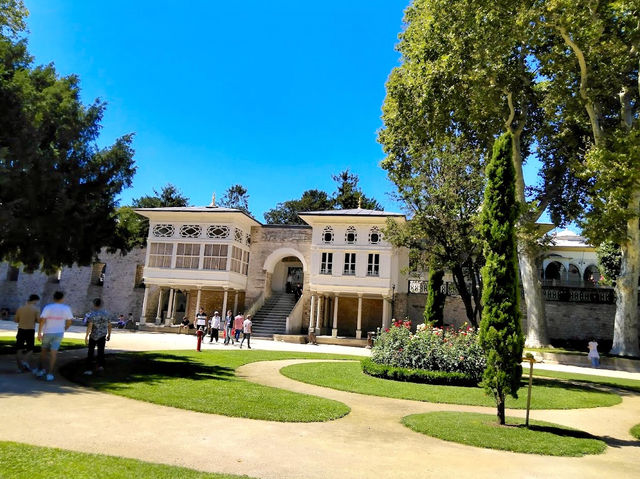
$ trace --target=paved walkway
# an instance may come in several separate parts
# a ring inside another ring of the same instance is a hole
[[[204,414],[155,405],[85,389],[59,379],[51,383],[38,381],[28,375],[14,373],[12,357],[0,356],[0,439],[75,450],[116,455],[216,472],[243,474],[263,478],[423,478],[447,476],[465,478],[495,477],[499,469],[515,477],[636,478],[640,469],[640,443],[633,440],[628,431],[632,425],[640,422],[640,395],[625,394],[621,404],[613,407],[564,411],[533,411],[532,417],[582,429],[606,439],[610,446],[605,454],[580,458],[554,458],[481,449],[442,441],[412,432],[400,424],[400,418],[408,414],[438,410],[493,411],[487,408],[446,405],[374,397],[332,390],[293,381],[279,374],[280,367],[300,361],[284,361],[252,363],[239,369],[237,374],[251,381],[338,400],[351,407],[351,414],[336,421],[309,424],[279,423]],[[167,341],[194,341],[193,337],[144,339],[140,333],[114,334],[111,346],[124,349],[137,343],[137,349],[150,349],[144,344],[151,340],[157,349],[168,349]],[[276,347],[277,343],[262,341],[255,344],[256,348]],[[84,355],[84,351],[69,351],[66,356]],[[288,345],[316,351],[323,349],[300,345]],[[510,411],[509,415],[522,415],[524,411]]]

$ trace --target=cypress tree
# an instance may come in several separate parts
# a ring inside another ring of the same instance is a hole
[[[441,292],[441,288],[443,281],[444,271],[431,267],[430,271],[427,290],[427,299],[423,316],[425,323],[437,326],[443,326],[443,313],[446,299],[446,295]]]
[[[515,228],[520,209],[515,192],[515,171],[512,160],[511,133],[504,133],[494,144],[492,157],[486,168],[487,181],[481,218],[481,233],[484,244],[484,254],[486,263],[482,270],[482,274],[484,287],[482,297],[483,308],[479,336],[480,343],[487,356],[487,366],[484,373],[482,384],[486,391],[495,397],[499,424],[505,424],[505,400],[507,393],[516,399],[522,373],[521,361],[524,343],[520,320],[517,256]]]

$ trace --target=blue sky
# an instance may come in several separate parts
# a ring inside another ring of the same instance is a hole
[[[249,189],[251,210],[261,222],[265,211],[312,188],[334,191],[331,175],[348,168],[359,175],[364,192],[377,198],[389,210],[401,210],[387,195],[394,189],[379,165],[384,156],[376,138],[385,91],[384,84],[391,69],[398,64],[399,56],[394,49],[402,24],[403,11],[409,0],[326,0],[322,2],[283,0],[206,1],[24,0],[31,14],[28,20],[30,50],[38,63],[54,62],[60,74],[79,74],[85,103],[99,97],[108,103],[100,143],[107,146],[124,133],[134,132],[137,170],[133,187],[123,192],[121,205],[172,182],[197,205],[208,204],[214,190],[219,198],[231,184],[240,183]]]

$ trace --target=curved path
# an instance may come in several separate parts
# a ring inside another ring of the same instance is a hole
[[[533,417],[579,428],[600,436],[610,437],[610,446],[605,454],[580,458],[556,458],[486,450],[442,441],[415,433],[400,424],[400,418],[408,414],[438,410],[492,411],[486,408],[443,405],[360,395],[299,383],[281,375],[278,369],[301,360],[253,362],[238,369],[239,376],[259,383],[338,400],[350,406],[353,411],[344,418],[324,423],[281,423],[210,415],[151,404],[86,389],[60,379],[52,383],[37,381],[28,375],[10,374],[7,361],[0,366],[0,440],[10,440],[45,446],[116,455],[216,472],[226,472],[264,478],[421,478],[449,476],[459,478],[495,477],[501,471],[517,477],[537,477],[626,478],[637,477],[640,470],[640,443],[627,434],[631,425],[640,422],[640,395],[626,395],[621,404],[614,407],[565,411],[534,411]],[[513,416],[524,411],[510,411]]]

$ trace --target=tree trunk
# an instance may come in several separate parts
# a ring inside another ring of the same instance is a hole
[[[478,327],[474,309],[472,302],[472,297],[468,289],[466,284],[463,270],[461,266],[457,265],[452,270],[454,283],[463,302],[467,318],[470,323],[474,328]]]
[[[505,398],[504,394],[498,393],[496,395],[497,415],[498,423],[501,425],[505,425],[506,421],[505,412]]]
[[[638,340],[638,282],[640,266],[640,234],[638,212],[640,205],[640,188],[635,188],[629,205],[636,215],[627,222],[627,241],[621,244],[621,270],[616,282],[616,311],[615,315],[613,345],[610,353],[623,356],[640,356],[640,346]]]
[[[546,321],[545,318],[545,308],[541,285],[537,269],[535,256],[523,245],[519,245],[518,257],[526,307],[527,311],[527,329],[525,346],[537,348],[549,346],[549,341]]]

